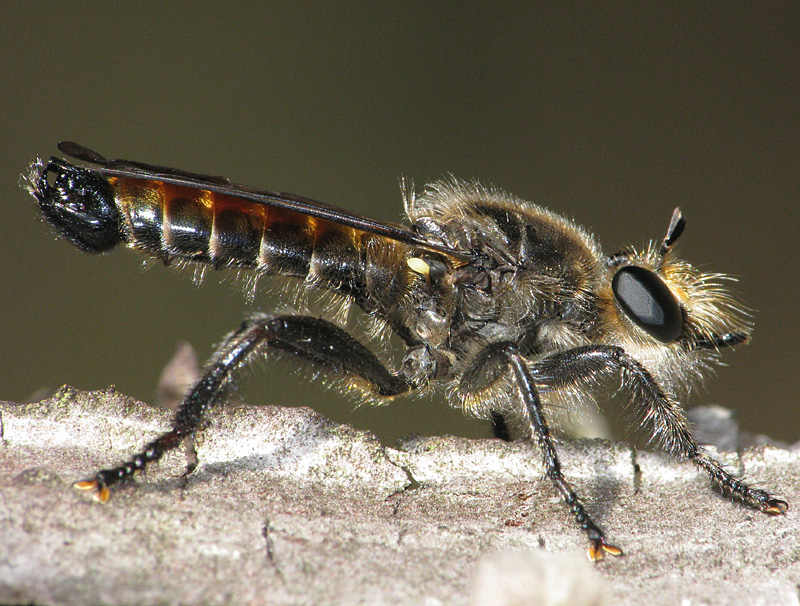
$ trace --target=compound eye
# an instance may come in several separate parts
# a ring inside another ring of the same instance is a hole
[[[638,326],[654,338],[664,343],[674,342],[682,333],[683,317],[679,303],[664,281],[653,271],[637,266],[626,266],[617,271],[612,281],[612,290],[616,299],[627,316]]]

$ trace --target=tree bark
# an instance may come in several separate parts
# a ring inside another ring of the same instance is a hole
[[[186,477],[184,452],[172,453],[133,483],[113,489],[111,501],[103,507],[70,487],[73,482],[121,462],[169,426],[171,412],[152,408],[112,391],[82,393],[66,387],[51,398],[36,404],[0,403],[0,541],[0,603],[73,605],[228,604],[679,604],[797,604],[800,575],[800,530],[796,513],[771,518],[721,497],[692,465],[617,443],[584,440],[559,443],[564,471],[610,539],[626,555],[591,565],[586,556],[586,541],[542,472],[537,451],[529,444],[447,437],[412,437],[389,449],[370,434],[328,420],[306,408],[234,407],[214,411],[195,444],[199,467]],[[795,506],[800,500],[800,449],[761,446],[741,454],[718,453],[721,460],[760,486],[773,489]]]

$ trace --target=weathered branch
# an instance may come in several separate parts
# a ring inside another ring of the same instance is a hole
[[[215,411],[196,443],[199,467],[186,478],[184,454],[172,454],[132,486],[116,488],[109,504],[102,507],[71,488],[71,483],[125,458],[169,425],[170,412],[151,408],[111,391],[87,393],[64,389],[47,401],[26,405],[2,403],[0,603],[71,604],[517,604],[627,604],[734,603],[796,604],[800,564],[797,515],[772,518],[721,498],[691,464],[601,441],[568,442],[560,447],[566,474],[585,498],[587,506],[627,555],[592,566],[586,558],[586,542],[543,474],[529,444],[445,437],[407,439],[396,449],[384,448],[371,434],[333,423],[306,408],[241,407]],[[774,488],[794,506],[800,501],[800,451],[766,447],[721,458],[763,487]]]

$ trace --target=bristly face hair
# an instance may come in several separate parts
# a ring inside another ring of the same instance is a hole
[[[623,553],[607,539],[563,474],[548,421],[557,409],[571,409],[592,400],[598,386],[618,376],[630,410],[657,446],[704,469],[722,492],[768,514],[786,513],[787,503],[734,477],[695,442],[679,402],[713,365],[721,350],[747,341],[751,328],[745,308],[724,288],[724,275],[703,273],[675,256],[674,245],[686,226],[681,212],[676,208],[664,238],[642,251],[630,249],[606,256],[592,234],[555,213],[492,188],[451,179],[430,184],[421,195],[403,192],[410,227],[377,221],[295,195],[255,190],[225,180],[142,163],[110,159],[74,143],[60,143],[59,150],[88,164],[82,167],[56,157],[33,165],[25,183],[45,218],[62,236],[84,251],[102,254],[123,243],[165,263],[250,271],[256,277],[293,279],[304,291],[325,293],[359,309],[375,328],[371,333],[393,332],[407,347],[399,367],[391,370],[375,353],[341,327],[343,315],[275,314],[250,317],[217,348],[203,375],[183,400],[170,430],[122,464],[75,484],[102,502],[109,501],[111,486],[131,477],[194,434],[208,410],[222,401],[238,371],[260,358],[277,354],[303,364],[376,403],[442,385],[453,404],[473,415],[494,420],[498,436],[507,437],[506,420],[515,420],[539,449],[546,472],[589,541],[590,559]]]

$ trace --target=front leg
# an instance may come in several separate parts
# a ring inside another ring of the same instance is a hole
[[[81,490],[93,491],[95,500],[106,504],[110,497],[110,486],[127,479],[181,444],[185,438],[193,435],[207,411],[224,399],[232,374],[256,358],[260,350],[279,352],[312,364],[322,370],[351,379],[364,389],[378,396],[393,396],[409,390],[409,383],[403,376],[392,374],[373,353],[342,329],[328,321],[306,316],[262,316],[246,321],[239,330],[230,335],[214,354],[203,376],[184,399],[174,417],[172,429],[145,446],[143,450],[119,466],[99,471],[93,478],[76,482],[74,486]]]
[[[785,514],[788,510],[788,503],[761,489],[754,489],[725,470],[720,463],[705,453],[695,441],[688,426],[684,413],[679,404],[669,397],[643,365],[618,346],[598,346],[581,347],[549,356],[533,365],[532,370],[539,384],[557,388],[574,386],[599,374],[610,372],[622,372],[623,388],[630,394],[630,405],[643,424],[649,426],[655,442],[670,453],[681,458],[686,458],[708,473],[714,483],[718,485],[721,491],[767,514]]]
[[[558,455],[545,418],[542,405],[534,378],[525,360],[514,343],[506,342],[489,345],[476,355],[466,370],[459,385],[459,390],[465,395],[476,394],[486,389],[505,372],[511,370],[524,406],[525,418],[529,424],[531,439],[536,441],[541,451],[546,473],[568,507],[575,520],[588,537],[590,544],[588,551],[589,558],[594,561],[602,560],[606,553],[617,556],[623,554],[621,549],[607,542],[604,532],[593,520],[584,507],[580,498],[563,475]]]

